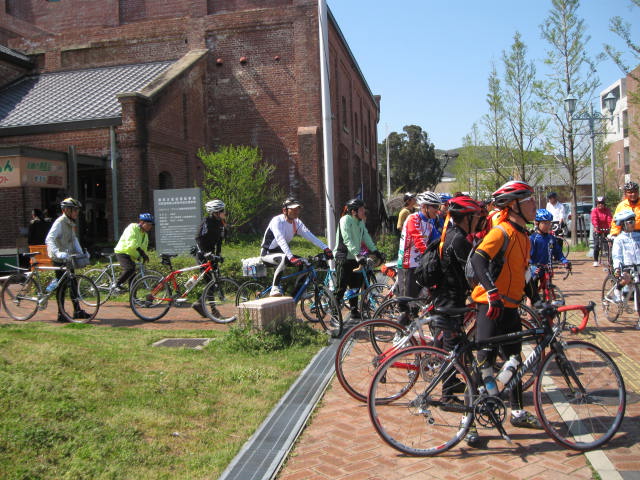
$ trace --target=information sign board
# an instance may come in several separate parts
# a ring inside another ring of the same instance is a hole
[[[156,249],[158,253],[182,254],[187,253],[195,243],[195,237],[202,218],[201,192],[199,188],[154,190],[154,203],[155,227]]]

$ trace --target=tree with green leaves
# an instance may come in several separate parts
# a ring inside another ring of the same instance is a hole
[[[227,213],[227,220],[230,225],[237,227],[244,225],[261,213],[274,205],[283,196],[281,191],[278,187],[274,187],[273,176],[276,167],[264,161],[258,148],[243,146],[222,146],[215,152],[208,152],[201,148],[197,154],[204,166],[203,203],[216,198],[225,202]]]
[[[589,37],[583,20],[578,17],[579,0],[552,0],[552,7],[544,23],[540,26],[542,37],[548,44],[545,62],[552,71],[545,80],[536,82],[534,88],[539,100],[536,104],[536,108],[550,119],[546,137],[545,150],[555,158],[556,163],[562,167],[558,172],[570,189],[571,197],[572,211],[577,211],[577,187],[580,172],[589,164],[589,139],[585,132],[587,122],[574,122],[565,108],[564,100],[570,94],[577,98],[582,105],[587,105],[596,92],[599,83],[593,62],[586,54]],[[576,240],[576,222],[572,222],[572,239]]]
[[[489,108],[488,112],[482,117],[482,122],[485,128],[485,132],[488,148],[489,157],[484,159],[485,182],[496,187],[503,183],[511,176],[512,172],[507,168],[506,135],[506,114],[504,106],[502,87],[495,63],[492,63],[492,67],[488,80],[488,92],[486,96],[486,101]]]
[[[429,140],[429,136],[421,127],[414,125],[408,125],[403,128],[403,133],[391,132],[388,137],[388,142],[391,176],[391,186],[392,190],[414,191],[413,192],[431,189],[440,182],[445,166],[440,159],[436,158],[434,145]],[[387,142],[378,144],[378,158],[386,158]]]

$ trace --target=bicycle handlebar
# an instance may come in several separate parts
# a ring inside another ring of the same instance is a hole
[[[537,312],[551,323],[556,316],[555,314],[570,311],[581,311],[583,315],[582,321],[579,326],[573,326],[568,329],[573,334],[583,331],[586,327],[590,313],[593,313],[594,317],[594,322],[598,323],[595,318],[595,302],[591,301],[586,305],[564,305],[558,307],[549,303],[540,303],[536,305]],[[561,321],[566,322],[566,316],[565,319]]]

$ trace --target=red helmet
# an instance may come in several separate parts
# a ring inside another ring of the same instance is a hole
[[[492,194],[494,200],[494,204],[499,208],[503,208],[513,200],[522,200],[532,196],[534,192],[533,188],[525,182],[519,181],[508,181]]]
[[[451,198],[448,202],[448,208],[449,212],[456,214],[465,214],[476,213],[481,211],[481,206],[474,200],[470,196],[466,195],[461,195],[456,197]]]

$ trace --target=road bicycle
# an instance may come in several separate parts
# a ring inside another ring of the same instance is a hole
[[[82,273],[93,281],[100,291],[100,300],[101,304],[105,303],[113,296],[120,294],[116,287],[116,283],[119,273],[117,270],[121,265],[113,260],[118,256],[114,253],[102,254],[99,255],[109,260],[104,268],[93,268]],[[138,261],[136,264],[136,272],[129,282],[130,286],[134,284],[136,280],[146,275],[153,275],[161,279],[163,276],[160,272],[147,268],[144,262]],[[168,266],[171,267],[170,260]],[[167,261],[163,258],[163,262]]]
[[[564,305],[565,303],[565,295],[558,286],[554,284],[552,280],[555,275],[555,267],[560,264],[551,262],[547,264],[534,264],[539,269],[538,278],[537,292],[540,300],[544,302],[553,303],[557,306]],[[565,276],[561,279],[566,280],[572,272],[570,264],[569,263],[565,270]]]
[[[176,270],[163,277],[159,278],[155,275],[148,275],[140,278],[131,286],[130,299],[130,306],[135,315],[144,321],[154,321],[164,317],[172,306],[181,307],[191,307],[199,301],[203,311],[209,319],[217,323],[230,323],[236,319],[235,308],[235,300],[239,285],[235,280],[221,276],[218,265],[223,262],[223,258],[206,252],[204,256],[206,261],[201,264]],[[163,254],[163,257],[171,258],[177,255]],[[200,289],[204,283],[204,290]],[[233,314],[228,313],[232,310]]]
[[[606,317],[610,322],[615,323],[623,312],[634,313],[640,316],[640,265],[623,266],[620,268],[621,274],[619,279],[612,272],[605,278],[602,288],[602,307]],[[635,328],[640,330],[640,317]]]
[[[539,305],[538,312],[545,322],[539,327],[489,338],[481,342],[474,342],[466,337],[450,352],[427,346],[410,347],[390,355],[375,373],[368,392],[368,410],[375,429],[385,442],[404,453],[419,456],[433,456],[447,451],[464,438],[473,421],[478,428],[496,428],[505,439],[511,441],[502,424],[507,416],[507,395],[530,369],[536,368],[533,398],[537,415],[544,429],[555,442],[567,448],[583,451],[599,448],[611,439],[622,423],[626,406],[626,390],[621,373],[609,355],[597,346],[583,341],[568,341],[563,337],[567,331],[563,321],[557,321],[558,312],[579,311],[582,316],[582,323],[570,331],[579,331],[585,328],[590,314],[594,311],[595,303],[585,306],[577,305],[556,307],[550,304]],[[484,348],[497,348],[504,344],[538,337],[540,344],[504,377],[504,384],[476,385],[474,379],[481,378],[477,362],[468,360],[472,352]]]
[[[332,336],[337,337],[341,335],[343,330],[343,319],[334,296],[330,289],[320,281],[317,270],[328,270],[328,258],[324,252],[316,255],[301,259],[303,266],[296,272],[281,276],[279,284],[280,291],[284,291],[283,282],[294,282],[292,297],[295,303],[300,305],[304,317],[308,319],[312,317],[314,322],[319,322],[324,331],[328,331]],[[257,299],[269,297],[273,285],[266,285],[254,278],[243,283],[238,289],[235,305]]]
[[[569,241],[565,238],[568,233],[566,225],[564,221],[562,226],[556,221],[552,221],[552,228],[551,232],[561,244],[562,252],[565,258],[569,257],[570,250],[570,246]]]
[[[45,310],[48,305],[49,298],[55,294],[59,312],[67,321],[75,323],[86,323],[96,318],[100,305],[100,291],[89,277],[75,273],[77,259],[85,258],[85,254],[71,254],[64,266],[40,266],[34,259],[38,252],[24,254],[32,260],[32,270],[19,267],[12,266],[17,272],[9,276],[2,289],[2,303],[7,314],[14,320],[24,321],[33,317],[38,310]],[[40,273],[40,271],[63,271],[62,275],[59,280],[52,280],[50,284],[43,287],[43,280]]]
[[[433,327],[432,321],[440,315],[450,315],[450,310],[439,310],[421,299],[399,298],[385,304],[385,311],[392,311],[388,306],[394,302],[403,301],[409,303],[410,309],[418,309],[418,313],[412,315],[412,320],[408,326],[399,325],[394,319],[378,317],[355,326],[345,333],[337,349],[335,360],[335,369],[337,378],[347,393],[357,400],[366,402],[369,385],[377,367],[388,357],[398,351],[409,346],[422,345],[426,346],[441,345],[443,331]],[[473,337],[475,333],[476,310],[474,303],[457,311],[454,321],[461,321],[462,332],[468,336]],[[539,321],[536,313],[523,304],[520,311],[523,328],[533,328]],[[527,375],[523,380],[523,389],[528,389],[533,383],[534,379],[533,375]],[[527,352],[536,347],[537,341],[523,345],[523,351]],[[430,330],[425,333],[425,326]]]

